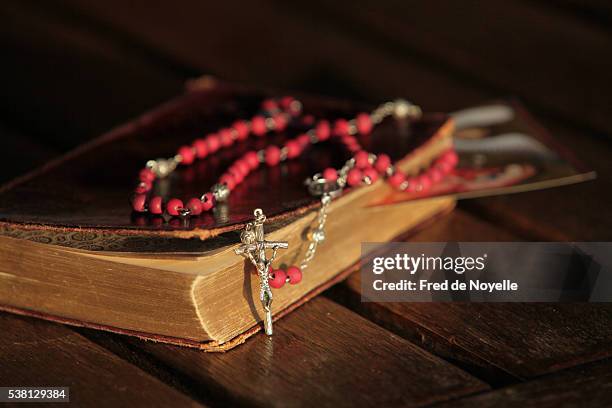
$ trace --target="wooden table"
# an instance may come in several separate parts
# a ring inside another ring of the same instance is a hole
[[[546,191],[466,201],[441,221],[410,238],[415,241],[612,240],[610,116],[612,9],[607,2],[564,0],[553,5],[540,1],[439,1],[434,4],[394,1],[364,2],[282,1],[265,0],[252,4],[187,2],[154,6],[147,2],[53,0],[45,2],[6,0],[0,5],[0,40],[2,44],[0,129],[3,151],[0,178],[3,182],[178,94],[185,80],[204,72],[235,81],[378,101],[402,94],[431,110],[452,110],[502,96],[517,95],[561,140],[600,173],[598,181]],[[612,400],[612,306],[607,304],[374,304],[359,302],[355,275],[280,321],[273,341],[260,334],[227,354],[210,354],[0,313],[0,385],[70,385],[72,401],[81,406],[187,405],[374,406],[540,406],[609,405]]]

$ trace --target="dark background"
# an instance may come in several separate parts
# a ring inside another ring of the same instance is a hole
[[[186,80],[204,74],[253,85],[311,92],[376,102],[402,95],[429,110],[450,111],[502,97],[517,97],[567,148],[600,174],[596,181],[551,190],[465,201],[443,220],[411,237],[414,241],[612,240],[611,179],[612,4],[601,0],[523,1],[303,1],[214,2],[192,1],[154,3],[149,1],[3,0],[0,4],[0,147],[0,182],[7,181],[179,94]],[[324,402],[335,405],[425,405],[461,397],[463,406],[497,406],[513,402],[524,407],[546,401],[553,406],[610,403],[612,376],[612,307],[608,304],[529,304],[499,305],[455,304],[361,304],[355,275],[277,323],[274,346],[259,334],[231,353],[214,355],[0,313],[0,383],[71,385],[77,399],[91,403],[132,401],[143,404],[269,405]],[[398,388],[398,378],[409,382]]]

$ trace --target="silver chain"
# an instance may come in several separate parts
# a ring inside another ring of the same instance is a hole
[[[321,197],[321,207],[318,212],[316,219],[317,219],[317,226],[310,232],[309,236],[310,242],[300,266],[301,270],[305,270],[308,266],[310,261],[314,258],[318,245],[325,240],[325,231],[324,229],[328,213],[328,208],[331,202],[331,195],[326,193]]]

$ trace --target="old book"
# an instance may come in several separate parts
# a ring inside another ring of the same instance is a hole
[[[289,249],[280,253],[277,264],[298,264],[309,242],[307,234],[315,220],[320,202],[306,190],[302,180],[328,166],[339,167],[349,155],[332,142],[312,149],[306,157],[275,168],[263,168],[246,179],[224,207],[188,221],[133,215],[127,202],[137,173],[147,159],[168,156],[176,147],[202,134],[230,124],[236,117],[250,117],[266,92],[206,81],[198,81],[183,96],[107,134],[36,171],[5,185],[0,192],[0,308],[75,325],[86,326],[209,350],[227,350],[259,330],[264,311],[258,299],[259,279],[250,264],[233,252],[240,245],[239,232],[252,218],[254,208],[262,208],[268,217],[267,239],[289,241]],[[478,175],[483,175],[485,189],[493,190],[534,180],[533,171],[505,172],[501,159],[464,175],[458,173],[429,195],[396,194],[383,180],[362,188],[347,190],[331,203],[325,238],[299,285],[288,285],[274,292],[273,315],[278,319],[343,277],[360,256],[361,242],[384,242],[415,229],[454,208],[456,193],[479,190]],[[361,141],[369,151],[389,153],[403,171],[416,173],[453,144],[453,120],[443,114],[427,114],[415,122],[387,120]],[[235,157],[270,141],[258,139],[220,153],[159,183],[159,193],[168,196],[196,196],[204,192]],[[371,107],[307,96],[301,98],[307,112],[320,117],[345,117]],[[554,177],[589,177],[568,165]],[[279,134],[270,140],[280,143],[287,135]]]
[[[239,232],[252,217],[254,208],[262,208],[268,217],[266,239],[289,241],[289,249],[280,253],[277,264],[298,264],[308,244],[307,231],[316,218],[319,200],[310,196],[302,181],[327,166],[340,167],[349,155],[332,142],[312,149],[304,160],[290,161],[279,168],[262,168],[235,191],[226,206],[185,223],[176,219],[167,220],[132,214],[128,201],[138,170],[148,158],[165,157],[186,141],[231,122],[237,117],[250,117],[263,93],[224,85],[191,91],[174,101],[98,139],[35,172],[4,187],[0,196],[0,303],[4,309],[31,314],[68,323],[94,327],[208,349],[229,348],[257,330],[262,317],[258,278],[250,264],[233,252],[240,243]],[[300,284],[288,285],[274,292],[273,312],[277,318],[329,286],[359,258],[361,241],[387,241],[450,209],[455,205],[451,196],[397,204],[380,209],[368,204],[389,194],[391,189],[383,180],[367,187],[349,190],[330,204],[325,242],[320,245]],[[452,123],[445,114],[432,114],[415,123],[386,121],[363,143],[373,151],[388,151],[403,170],[415,172],[451,146]],[[253,140],[179,172],[160,186],[165,195],[192,196],[205,191],[232,158],[266,141]],[[352,114],[368,107],[304,96],[303,101],[307,112],[330,118]],[[271,138],[282,142],[283,133]]]

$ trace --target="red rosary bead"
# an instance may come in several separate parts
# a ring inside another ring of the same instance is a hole
[[[219,180],[220,184],[223,184],[227,186],[230,191],[234,189],[236,184],[235,180],[233,176],[227,173],[225,173],[225,174],[221,176]]]
[[[272,112],[273,111],[275,111],[279,109],[277,102],[273,99],[267,99],[263,101],[261,106],[264,110]]]
[[[379,154],[375,162],[374,166],[376,170],[380,173],[386,173],[387,170],[391,164],[391,161],[389,156],[385,154]]]
[[[295,139],[302,148],[305,148],[310,142],[310,138],[308,134],[301,134]]]
[[[259,165],[259,159],[256,152],[252,151],[248,151],[244,156],[244,159],[247,164],[251,170],[252,170],[256,169]]]
[[[417,182],[419,186],[419,190],[421,191],[425,191],[429,189],[430,188],[432,184],[431,180],[427,174],[422,174],[417,177]]]
[[[191,215],[195,215],[196,216],[201,214],[202,212],[202,205],[201,201],[197,198],[191,198],[187,203],[187,207],[186,207],[190,212]]]
[[[395,188],[399,188],[401,184],[405,181],[406,178],[404,174],[398,171],[393,174],[393,175],[389,177],[388,182],[389,180],[389,184]]]
[[[298,283],[301,282],[302,278],[302,272],[299,267],[293,266],[289,266],[291,267],[287,268],[286,275],[289,279],[289,283],[293,285]]]
[[[253,117],[251,121],[251,126],[253,134],[257,136],[262,136],[266,133],[267,129],[266,127],[265,118],[262,116],[257,116]]]
[[[359,185],[362,181],[363,175],[360,169],[354,168],[352,168],[347,174],[347,182],[349,186],[354,186]]]
[[[220,141],[218,135],[214,134],[209,134],[206,138],[206,142],[208,146],[208,149],[209,153],[215,153],[220,147]]]
[[[146,195],[144,194],[138,194],[136,195],[135,195],[132,201],[132,207],[134,211],[139,212],[144,212],[146,209],[146,204],[145,206],[146,200]]]
[[[372,129],[372,122],[369,114],[365,113],[361,113],[357,115],[356,120],[356,126],[359,133],[364,135],[370,133]]]
[[[178,150],[178,154],[182,157],[181,164],[188,165],[192,164],[195,158],[195,154],[193,150],[190,146],[183,146]]]
[[[269,278],[269,283],[272,288],[278,289],[282,287],[283,287],[286,282],[287,275],[286,274],[283,270],[279,269],[272,271]]]
[[[249,133],[249,128],[246,122],[241,120],[237,120],[232,126],[234,130],[235,130],[237,135],[237,139],[241,141],[245,140],[248,137]]]
[[[139,179],[144,182],[153,182],[156,178],[155,174],[152,170],[148,168],[145,168],[140,171],[139,175]]]
[[[287,151],[287,158],[291,159],[297,157],[301,152],[301,148],[299,144],[296,140],[290,140],[286,142],[285,147]]]
[[[323,171],[322,175],[324,179],[330,182],[332,182],[336,181],[338,177],[337,170],[333,168],[327,168]]]
[[[247,175],[249,173],[250,169],[245,159],[238,159],[235,163],[233,167],[236,168],[243,177]]]
[[[214,197],[212,193],[208,192],[204,194],[202,201],[202,210],[205,211],[212,209],[215,203]]]
[[[293,97],[289,96],[284,96],[286,97],[282,97],[280,101],[280,105],[284,110],[289,111],[291,110],[291,106],[292,104],[295,100]]]
[[[275,129],[275,130],[279,132],[284,131],[287,125],[287,120],[284,114],[280,113],[275,115],[274,114],[273,118]]]
[[[334,124],[334,134],[337,136],[345,136],[349,134],[349,122],[345,119],[337,119]]]
[[[166,208],[167,213],[173,216],[178,216],[179,214],[179,209],[184,208],[183,203],[180,199],[174,198],[173,198],[168,201]]]
[[[206,157],[208,153],[208,146],[205,139],[198,139],[193,142],[193,147],[196,153],[197,158],[202,159]]]
[[[136,193],[139,194],[143,194],[149,191],[152,187],[152,183],[147,181],[141,181],[137,186],[135,190]]]
[[[270,166],[274,166],[278,164],[280,162],[280,158],[281,154],[280,150],[277,146],[274,145],[268,146],[265,151],[265,159],[266,163]]]
[[[221,130],[220,130],[218,134],[219,134],[220,143],[222,147],[228,147],[232,145],[233,144],[232,131],[229,129],[223,129]]]
[[[364,176],[369,178],[371,183],[373,183],[377,181],[378,179],[378,172],[372,167],[368,167],[363,170],[363,174]]]
[[[329,122],[326,120],[322,120],[317,123],[317,124],[315,128],[315,133],[319,140],[322,141],[329,139],[331,131],[330,128]]]
[[[362,169],[367,167],[370,165],[369,160],[369,153],[363,150],[361,150],[356,153],[354,157],[355,161],[355,166],[358,168]]]
[[[150,213],[155,215],[159,215],[163,213],[163,204],[162,197],[160,196],[153,196],[149,201],[149,203],[148,208]]]

